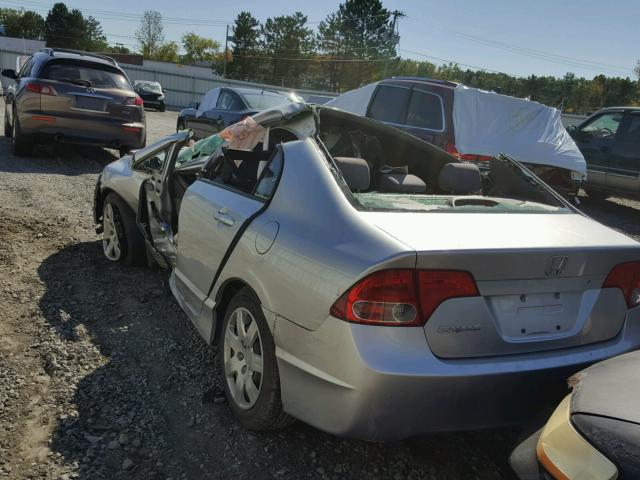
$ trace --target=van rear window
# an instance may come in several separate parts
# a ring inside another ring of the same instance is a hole
[[[417,89],[413,89],[407,112],[406,125],[409,126],[439,131],[444,130],[444,114],[441,99],[438,95]]]

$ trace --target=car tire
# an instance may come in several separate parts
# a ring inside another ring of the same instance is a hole
[[[295,420],[285,413],[282,408],[279,374],[276,358],[274,341],[264,315],[259,301],[250,289],[244,288],[232,298],[226,310],[221,332],[219,356],[222,369],[225,394],[231,409],[242,425],[247,429],[257,431],[271,430],[284,428]]]
[[[103,252],[106,258],[115,263],[121,263],[125,265],[139,265],[146,262],[146,255],[144,239],[137,226],[134,212],[129,207],[116,193],[109,193],[104,200],[102,213],[103,231]]]
[[[20,128],[19,121],[15,112],[14,112],[11,137],[12,139],[12,151],[13,155],[20,157],[24,157],[32,155],[33,151],[33,145],[21,132]]]
[[[10,138],[11,138],[12,134],[12,127],[9,122],[8,119],[6,110],[5,108],[4,123],[4,133],[5,137]]]
[[[185,129],[185,126],[183,122],[179,120],[177,123],[176,131],[178,132]]]
[[[161,103],[158,108],[158,111],[161,112],[165,112],[166,108],[165,104],[163,103]]]

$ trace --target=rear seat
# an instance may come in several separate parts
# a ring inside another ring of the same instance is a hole
[[[425,182],[415,175],[400,173],[387,173],[381,175],[379,179],[379,191],[385,193],[424,193],[427,187]]]
[[[438,184],[440,189],[450,194],[459,195],[476,193],[481,190],[481,176],[480,171],[477,165],[468,163],[448,163],[443,166],[439,174]]]

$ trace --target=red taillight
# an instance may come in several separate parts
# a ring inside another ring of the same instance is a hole
[[[55,90],[51,86],[33,82],[28,82],[24,88],[28,91],[45,95],[56,95]]]
[[[466,271],[446,270],[418,270],[417,274],[420,287],[420,299],[421,307],[425,322],[442,302],[449,299],[464,297],[471,297],[479,295],[475,281],[472,275]]]
[[[635,261],[620,264],[614,267],[606,278],[602,288],[617,288],[621,289],[629,309],[640,305],[640,261]]]
[[[127,97],[124,104],[128,105],[143,106],[144,102],[142,98],[138,96],[134,97]]]
[[[445,146],[445,151],[455,157],[461,160],[471,162],[485,162],[490,161],[492,157],[490,156],[474,154],[463,154],[459,152],[453,143],[449,142]]]
[[[332,307],[330,312],[334,317],[356,323],[396,326],[412,326],[423,325],[439,305],[447,299],[459,297],[477,296],[478,292],[473,277],[466,271],[433,270],[391,269],[376,272],[359,281],[337,300]]]

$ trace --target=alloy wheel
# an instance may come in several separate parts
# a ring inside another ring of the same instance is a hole
[[[103,215],[103,250],[106,257],[112,261],[118,261],[121,256],[121,246],[117,231],[114,210],[111,204],[107,203],[104,208]]]
[[[239,307],[231,313],[224,336],[224,367],[226,380],[232,397],[237,406],[245,410],[253,407],[259,397],[263,376],[263,352],[262,341],[256,320],[249,310],[243,307]]]

